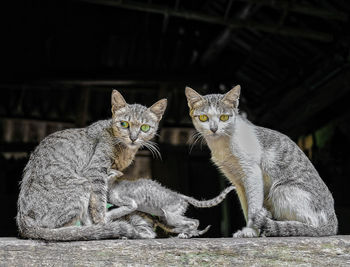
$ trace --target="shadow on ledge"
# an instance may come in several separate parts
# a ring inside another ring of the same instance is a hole
[[[177,238],[146,240],[111,240],[47,243],[42,241],[24,240],[13,238],[0,238],[0,266],[127,266],[131,265],[172,266],[180,265],[223,266],[237,265],[242,266],[263,266],[270,265],[279,266],[284,265],[349,266],[350,262],[350,236],[335,236],[331,237],[311,238],[305,237],[293,238],[261,238],[243,239],[221,238],[207,239],[203,238],[193,239],[175,239]]]

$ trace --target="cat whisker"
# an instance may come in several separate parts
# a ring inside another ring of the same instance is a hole
[[[196,145],[198,141],[201,141],[201,149],[202,147],[202,146],[204,138],[200,132],[198,132],[194,133],[191,137],[190,136],[189,143],[191,143],[189,153],[190,155],[192,151],[195,145]]]
[[[122,144],[124,142],[118,138],[114,138],[116,139],[113,139],[113,143],[114,147],[116,145]]]
[[[146,147],[152,154],[153,157],[156,158],[162,159],[161,155],[159,151],[158,145],[155,143],[151,141],[144,141],[142,144],[142,146]]]
[[[189,144],[195,143],[199,136],[201,136],[201,133],[200,132],[196,132],[190,136],[188,141],[188,145]]]

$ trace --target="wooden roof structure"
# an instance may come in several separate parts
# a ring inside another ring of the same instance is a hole
[[[129,102],[138,102],[149,105],[161,97],[168,97],[169,105],[163,124],[170,127],[191,127],[183,88],[188,85],[203,93],[225,92],[238,83],[242,86],[241,108],[254,123],[277,129],[294,137],[313,131],[335,117],[348,116],[349,110],[346,102],[350,94],[350,28],[349,21],[350,3],[345,0],[296,0],[292,1],[248,0],[131,0],[52,0],[48,1],[20,0],[4,2],[5,18],[2,35],[2,59],[3,71],[0,80],[0,117],[2,128],[6,128],[8,121],[19,123],[36,121],[62,125],[55,127],[83,126],[95,120],[109,117],[109,95],[113,87],[119,89]],[[7,141],[4,132],[0,142]]]

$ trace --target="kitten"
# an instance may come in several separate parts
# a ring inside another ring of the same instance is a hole
[[[162,230],[164,234],[178,234],[174,228],[165,224],[158,219],[159,218],[146,213],[138,211],[136,211],[132,212],[132,213],[122,217],[122,218],[126,218],[128,220],[133,219],[134,221],[136,220],[134,219],[139,220],[138,224],[142,223],[143,224],[148,224],[147,228],[148,230],[150,226],[155,231],[158,228]],[[199,231],[198,232],[199,234],[203,234]]]
[[[130,165],[138,149],[143,146],[149,147],[154,145],[149,141],[156,133],[159,122],[166,108],[167,100],[163,99],[157,102],[149,108],[138,104],[127,104],[124,99],[118,91],[112,90],[112,119],[99,121],[85,128],[75,129],[69,129],[51,134],[42,141],[31,155],[29,160],[24,170],[18,201],[17,223],[20,235],[26,238],[63,241],[72,240],[86,240],[124,237],[135,238],[152,238],[155,234],[143,234],[144,226],[139,224],[133,224],[133,219],[128,222],[122,220],[106,224],[106,208],[108,173],[112,166],[122,170]],[[82,223],[82,227],[73,226],[78,222]]]
[[[126,180],[116,181],[114,183],[109,189],[108,200],[111,204],[118,206],[118,208],[113,209],[107,213],[108,220],[111,221],[131,213],[137,210],[161,217],[168,225],[175,228],[172,229],[174,233],[179,233],[178,237],[187,238],[194,236],[198,236],[205,233],[210,228],[208,227],[201,231],[197,229],[199,225],[199,221],[195,219],[191,219],[184,216],[189,203],[196,207],[206,208],[215,206],[222,202],[228,193],[234,189],[234,185],[225,189],[220,195],[213,199],[205,201],[199,201],[191,197],[180,194],[164,187],[157,182],[149,179],[145,179],[141,178],[133,181]]]
[[[204,137],[211,151],[212,160],[230,181],[235,185],[247,224],[245,228],[235,233],[233,237],[253,237],[258,236],[260,230],[265,236],[320,236],[333,235],[337,233],[337,220],[334,209],[334,200],[329,190],[310,161],[294,142],[286,136],[276,131],[254,125],[239,115],[238,110],[238,104],[240,93],[240,86],[238,85],[224,95],[220,94],[201,95],[187,86],[185,92],[193,123],[198,132]]]

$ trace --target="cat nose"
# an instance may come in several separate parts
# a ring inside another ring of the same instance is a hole
[[[216,126],[211,126],[210,129],[214,134],[218,129],[218,127]]]
[[[137,140],[137,136],[130,136],[130,140],[133,142],[135,142]]]

